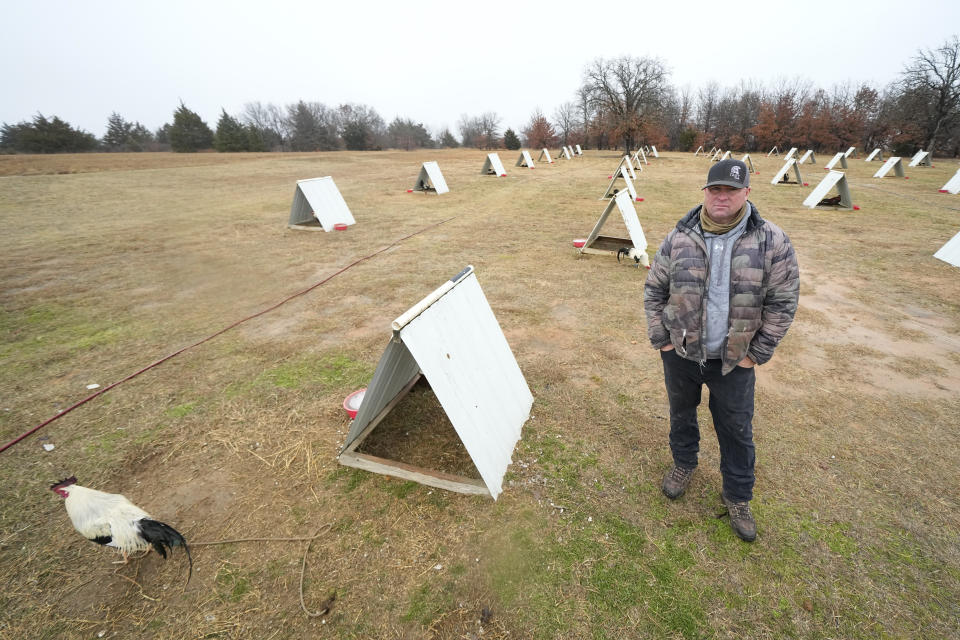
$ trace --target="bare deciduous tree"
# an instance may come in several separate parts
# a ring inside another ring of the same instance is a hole
[[[960,39],[956,35],[935,50],[920,50],[903,72],[901,81],[905,93],[914,93],[924,97],[927,105],[921,125],[924,129],[926,149],[932,153],[942,129],[949,127],[960,115]]]
[[[661,60],[655,58],[622,56],[609,60],[599,58],[593,61],[584,72],[582,87],[588,95],[592,105],[605,112],[613,124],[612,135],[621,140],[627,153],[645,133],[645,128],[651,125],[669,89],[669,72]]]
[[[240,116],[241,120],[247,125],[257,130],[262,138],[266,150],[286,149],[284,115],[278,106],[271,103],[265,105],[259,101],[246,103]]]
[[[554,127],[558,134],[562,145],[567,145],[571,136],[576,126],[576,105],[571,102],[566,102],[557,107],[553,115],[553,121]]]

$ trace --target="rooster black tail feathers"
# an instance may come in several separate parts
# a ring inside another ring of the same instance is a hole
[[[621,256],[629,256],[629,248],[625,247],[623,247],[618,250],[617,255],[617,259],[619,263],[620,261]]]
[[[189,548],[185,539],[180,533],[170,526],[162,522],[143,518],[139,523],[140,534],[146,541],[152,545],[153,549],[165,559],[167,555],[167,550],[177,546],[183,546],[188,557],[189,567],[188,584],[192,575],[192,559]]]

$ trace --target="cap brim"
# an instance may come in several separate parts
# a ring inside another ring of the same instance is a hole
[[[732,187],[736,189],[740,189],[745,188],[749,186],[749,184],[742,184],[737,182],[729,181],[720,180],[707,183],[702,189],[705,189],[712,186],[717,186],[719,185]]]

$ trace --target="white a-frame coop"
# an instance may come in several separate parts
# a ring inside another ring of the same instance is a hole
[[[490,175],[494,175],[502,177],[506,177],[506,171],[500,159],[498,154],[494,152],[487,155],[481,170],[481,174]]]
[[[960,233],[958,233],[938,250],[934,255],[934,257],[954,266],[960,267]]]
[[[463,493],[492,496],[495,500],[502,491],[502,482],[524,423],[529,418],[533,397],[516,360],[478,282],[472,266],[468,266],[392,322],[392,334],[353,421],[339,457],[341,464]],[[441,472],[359,452],[360,445],[421,378],[426,379],[480,475],[480,480]]]
[[[883,156],[882,152],[880,148],[876,148],[865,158],[865,162],[870,162],[876,159],[881,161],[883,160]]]
[[[522,150],[516,162],[515,167],[527,167],[533,169],[535,166],[534,162],[528,150]]]
[[[633,248],[635,254],[640,256],[640,263],[648,267],[649,261],[646,255],[647,243],[643,230],[632,201],[627,191],[620,191],[614,198],[610,200],[591,232],[578,252],[582,254],[611,255],[616,256],[620,250]],[[615,208],[619,211],[628,232],[629,238],[599,235],[601,230]]]
[[[887,159],[883,165],[877,170],[873,176],[875,178],[884,178],[892,168],[893,169],[896,177],[906,178],[903,165],[902,158],[894,156]]]
[[[839,162],[842,168],[846,169],[848,168],[847,157],[843,152],[837,152],[832,158],[825,166],[825,170],[833,170],[837,163]]]
[[[331,176],[297,181],[289,218],[288,227],[292,229],[321,230],[328,232],[334,230],[336,225],[353,225],[355,221],[344,199]]]
[[[604,194],[600,199],[606,199],[611,198],[618,194],[620,190],[617,186],[617,180],[621,179],[625,182],[627,190],[632,200],[637,201],[641,201],[637,194],[633,181],[627,168],[629,164],[625,166],[622,162],[611,177],[610,183]],[[627,156],[624,156],[624,161],[629,162]]]
[[[541,151],[539,158],[538,156],[538,161],[544,161],[544,160],[548,163],[552,163],[554,162],[551,157],[549,150],[544,147]]]
[[[912,167],[923,166],[926,167],[932,167],[932,160],[930,152],[921,150],[912,157],[910,162],[907,166]]]
[[[771,182],[772,185],[785,184],[793,184],[802,185],[803,181],[798,165],[795,158],[788,158],[784,164],[774,176]],[[789,172],[792,169],[796,181],[792,183],[789,179]]]
[[[429,161],[423,163],[418,176],[413,187],[412,191],[431,192],[438,194],[447,193],[449,189],[436,161]]]
[[[960,168],[948,181],[943,187],[938,190],[941,193],[945,193],[956,194],[960,193]]]
[[[816,164],[815,154],[812,149],[807,149],[797,162],[797,163],[802,165],[809,160],[809,163]]]
[[[836,170],[831,170],[813,190],[803,202],[803,206],[811,208],[820,207],[836,207],[846,209],[854,209],[848,183],[844,173]],[[838,195],[832,198],[825,197],[835,186]]]

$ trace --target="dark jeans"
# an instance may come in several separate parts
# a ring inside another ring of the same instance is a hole
[[[730,499],[736,501],[751,500],[755,478],[754,474],[755,454],[752,433],[752,420],[754,409],[755,372],[753,368],[737,367],[725,376],[721,376],[721,360],[708,360],[703,366],[679,356],[675,350],[661,351],[665,381],[670,407],[670,445],[675,465],[687,468],[696,467],[700,436],[696,409],[700,405],[702,385],[706,384],[710,392],[709,405],[720,449],[720,468],[723,479],[723,492]]]

